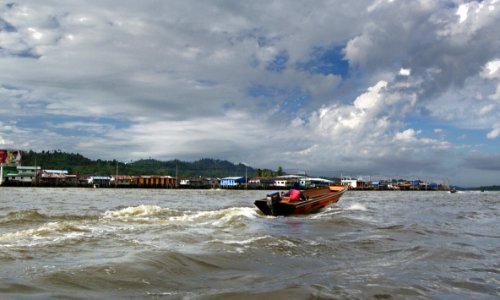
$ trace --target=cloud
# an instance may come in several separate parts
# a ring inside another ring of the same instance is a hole
[[[500,59],[496,59],[491,61],[487,62],[483,68],[483,72],[481,74],[482,77],[490,79],[500,79]]]
[[[487,138],[493,138],[497,137],[494,132],[497,127],[497,120],[500,113],[500,102],[498,96],[500,89],[500,77],[497,75],[498,71],[495,66],[496,60],[491,60],[484,64],[478,71],[478,73],[471,73],[469,78],[467,78],[461,88],[449,89],[445,91],[435,98],[433,102],[426,105],[430,114],[439,119],[447,120],[458,127],[488,130]]]
[[[496,123],[493,127],[493,129],[487,134],[487,138],[492,139],[498,138],[500,135],[500,123]]]
[[[402,76],[409,76],[411,75],[411,71],[412,70],[408,69],[401,68],[399,74]]]
[[[475,152],[468,155],[465,159],[463,163],[465,166],[479,170],[492,171],[500,171],[500,153],[491,153]]]
[[[497,101],[500,100],[500,59],[494,59],[485,64],[481,73],[480,74],[481,77],[487,79],[491,80],[492,82],[496,82],[496,89],[494,93],[489,95],[488,96],[489,99]]]
[[[409,111],[414,102],[401,98],[397,90],[393,90],[391,84],[384,81],[380,81],[357,97],[352,104],[323,106],[318,112],[313,112],[306,123],[302,122],[295,122],[292,131],[310,138],[303,144],[309,145],[301,151],[295,153],[283,152],[282,157],[290,166],[294,161],[300,165],[308,164],[318,169],[330,170],[336,168],[348,172],[366,172],[377,173],[383,170],[392,174],[398,173],[398,167],[404,166],[411,169],[411,174],[424,173],[424,169],[433,170],[441,164],[439,160],[448,150],[452,150],[453,146],[450,142],[417,136],[422,132],[411,128],[399,131],[404,124],[404,115],[400,112]],[[316,161],[310,161],[310,157],[314,157]],[[330,162],[335,160],[335,167]]]
[[[469,7],[469,6],[468,2],[467,4],[463,4],[459,6],[456,13],[459,17],[459,23],[462,23],[467,20]]]
[[[452,166],[478,148],[498,149],[500,104],[499,41],[494,38],[500,19],[500,4],[495,1],[444,2],[434,1],[319,1],[215,2],[181,1],[176,2],[96,1],[85,3],[62,1],[28,1],[3,4],[0,13],[0,118],[4,127],[1,136],[4,147],[35,149],[61,149],[98,158],[135,159],[145,157],[195,159],[206,156],[247,162],[256,167],[275,168],[279,165],[319,172],[346,172],[426,174],[453,174]],[[458,142],[452,138],[460,135],[469,137]]]

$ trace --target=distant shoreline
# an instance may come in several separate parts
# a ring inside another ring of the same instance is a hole
[[[72,188],[95,189],[134,189],[157,190],[260,190],[264,191],[283,190],[289,190],[291,187],[260,187],[252,186],[244,187],[246,186],[232,187],[191,187],[187,186],[155,187],[133,186],[102,186],[82,185],[48,185],[16,184],[4,184],[0,186],[0,187],[23,188]],[[432,191],[439,192],[448,192],[448,190],[426,189],[405,189],[401,190],[393,189],[372,189],[366,188],[362,189],[350,188],[349,191],[360,192],[366,191],[389,192],[418,192],[416,191],[428,192]],[[458,191],[499,191],[500,189],[493,189],[498,187],[493,185],[493,187],[477,188],[459,188]]]

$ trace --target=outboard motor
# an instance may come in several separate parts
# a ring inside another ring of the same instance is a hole
[[[266,197],[268,206],[271,211],[272,215],[274,215],[274,206],[275,208],[279,204],[281,200],[281,196],[279,192],[274,192],[276,193],[268,194]]]
[[[268,194],[266,198],[269,201],[277,200],[281,201],[281,197],[279,192],[274,192],[276,193]]]

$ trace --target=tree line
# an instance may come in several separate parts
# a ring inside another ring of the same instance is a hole
[[[227,176],[270,177],[279,176],[284,174],[281,166],[275,171],[267,169],[255,169],[249,166],[242,164],[237,164],[224,160],[205,158],[192,162],[181,161],[177,159],[168,161],[162,161],[150,158],[146,159],[142,159],[128,163],[121,162],[116,160],[92,160],[78,153],[67,153],[60,150],[35,152],[31,150],[23,152],[22,161],[23,165],[39,166],[43,169],[67,170],[70,174],[89,175],[99,175],[104,176],[117,174],[134,176],[145,175],[156,175],[182,177],[229,177]]]

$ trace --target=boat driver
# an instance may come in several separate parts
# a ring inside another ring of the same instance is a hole
[[[307,200],[303,194],[300,190],[300,188],[299,183],[295,182],[291,190],[287,193],[289,197],[289,201],[290,203]]]

